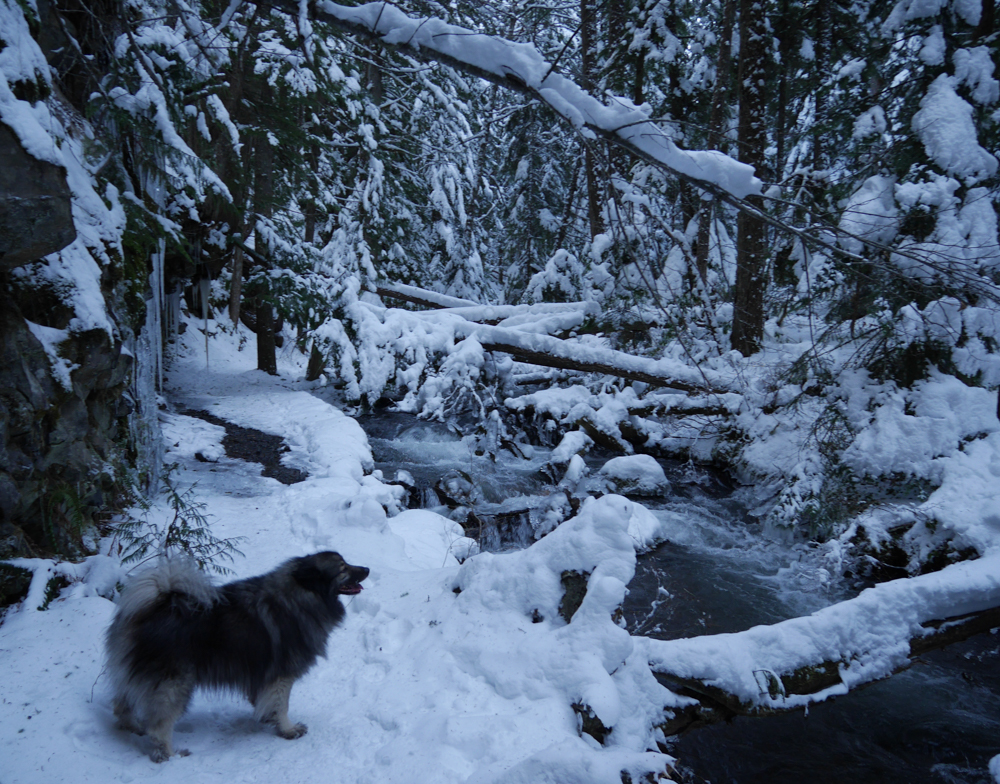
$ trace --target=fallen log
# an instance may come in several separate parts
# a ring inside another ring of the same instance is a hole
[[[1000,627],[1000,555],[955,565],[933,574],[896,580],[867,590],[858,597],[827,608],[812,615],[737,633],[671,641],[645,640],[651,667],[658,681],[676,695],[695,700],[686,707],[671,710],[660,728],[667,736],[739,716],[756,717],[806,709],[809,705],[854,691],[908,669],[921,655]],[[947,605],[961,611],[947,614]]]
[[[461,299],[415,287],[401,284],[394,284],[390,285],[375,285],[372,291],[380,297],[394,299],[407,302],[431,309],[443,309],[461,307],[478,306],[474,301]]]
[[[486,351],[505,353],[520,362],[562,370],[604,374],[644,383],[657,388],[669,388],[684,392],[721,394],[735,391],[730,382],[717,372],[698,369],[677,360],[654,360],[599,346],[577,344],[545,334],[494,326],[468,318],[472,314],[462,311],[475,310],[484,321],[516,315],[527,315],[524,306],[499,306],[471,305],[463,301],[410,286],[380,286],[374,289],[378,295],[402,300],[447,313],[454,318],[455,337],[474,337]],[[543,306],[541,315],[549,315],[552,308],[566,308],[569,313],[578,305],[580,312],[590,306],[587,302]]]
[[[456,336],[461,330],[466,337],[475,337],[486,351],[507,353],[517,361],[552,368],[610,375],[660,388],[670,388],[685,392],[713,393],[720,394],[734,391],[729,382],[716,372],[699,370],[677,360],[654,360],[599,346],[584,346],[547,335],[484,325],[477,325],[470,322],[468,327],[456,326]]]
[[[552,322],[549,334],[556,332],[568,334],[582,325],[587,318],[598,315],[599,307],[594,302],[544,303],[511,305],[497,305],[474,303],[457,299],[415,287],[390,284],[375,286],[373,290],[380,297],[408,302],[438,312],[444,311],[474,323],[494,326],[507,321],[509,326],[519,322],[530,323],[535,327],[547,319]]]

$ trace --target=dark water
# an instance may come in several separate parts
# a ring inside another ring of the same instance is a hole
[[[766,718],[744,719],[695,730],[674,740],[670,748],[692,780],[722,784],[994,784],[987,770],[990,758],[1000,753],[1000,633],[979,637],[924,656],[912,669],[859,691],[813,707],[808,712]],[[623,609],[631,631],[662,639],[739,631],[761,623],[772,623],[812,610],[841,597],[836,586],[810,590],[809,578],[822,568],[804,558],[782,561],[776,551],[769,567],[767,549],[719,544],[702,548],[669,543],[642,557]]]
[[[927,656],[905,673],[801,713],[758,719],[737,719],[731,723],[698,729],[672,741],[672,749],[689,781],[728,784],[994,784],[987,769],[990,758],[1000,753],[1000,633],[981,636]],[[770,541],[746,512],[738,494],[716,475],[678,463],[663,464],[672,485],[671,497],[657,500],[654,511],[665,524],[669,540],[640,559],[622,611],[631,632],[662,639],[738,631],[811,612],[850,596],[826,550]],[[405,469],[425,489],[449,471],[462,471],[475,487],[477,508],[489,510],[503,504],[512,508],[541,500],[553,489],[539,472],[548,454],[540,448],[526,459],[477,457],[468,442],[439,425],[399,414],[380,414],[360,419],[386,480]],[[432,505],[440,500],[426,494]]]
[[[761,719],[747,719],[697,730],[677,740],[672,751],[686,768],[714,784],[804,784],[841,784],[848,781],[857,784],[994,784],[987,768],[990,758],[1000,753],[1000,678],[998,674],[1000,639],[984,636],[930,655],[910,670],[862,690],[811,708],[808,716],[797,714]]]

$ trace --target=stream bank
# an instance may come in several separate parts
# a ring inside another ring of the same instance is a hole
[[[722,784],[821,784],[849,781],[855,784],[994,784],[986,766],[1000,748],[1000,634],[985,635],[924,656],[913,669],[802,713],[749,719],[698,729],[667,741],[689,781]],[[738,631],[811,613],[855,593],[820,548],[772,541],[748,512],[745,494],[715,473],[678,462],[660,460],[672,489],[659,498],[638,498],[660,518],[668,539],[650,552],[641,554],[622,611],[630,632],[662,640]],[[538,504],[557,489],[541,472],[551,451],[537,446],[522,458],[504,455],[495,460],[475,455],[472,445],[443,425],[390,411],[358,418],[368,437],[377,467],[388,482],[402,472],[412,478],[414,498],[446,515],[453,512],[432,489],[443,476],[460,472],[478,495],[471,506],[476,515]],[[488,543],[488,550],[522,546],[531,542],[531,520],[524,520],[500,541]],[[590,454],[587,459],[593,470],[611,455]]]

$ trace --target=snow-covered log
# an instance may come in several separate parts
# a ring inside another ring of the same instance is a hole
[[[678,360],[664,359],[654,360],[603,347],[571,342],[547,335],[500,327],[470,324],[464,331],[466,335],[474,335],[485,350],[506,353],[518,361],[553,368],[606,374],[659,387],[665,387],[688,392],[724,393],[734,391],[732,383],[717,372],[697,369]],[[462,325],[456,325],[456,335],[463,331]]]
[[[695,367],[677,359],[654,359],[636,356],[597,344],[554,337],[547,332],[567,332],[580,325],[591,312],[589,303],[551,303],[529,306],[450,305],[452,298],[414,287],[394,285],[390,287],[379,286],[376,293],[436,308],[430,311],[416,312],[378,308],[368,305],[369,311],[381,321],[386,321],[389,313],[403,315],[408,319],[428,319],[437,330],[443,328],[451,333],[455,340],[474,337],[485,351],[506,353],[518,361],[555,369],[604,374],[685,392],[723,394],[737,391],[734,379],[712,369]],[[502,326],[494,326],[487,322],[502,319]]]
[[[392,47],[420,60],[439,62],[469,74],[522,93],[544,103],[587,138],[607,140],[643,160],[728,202],[741,202],[748,195],[759,195],[763,186],[751,167],[717,151],[692,151],[680,149],[652,119],[647,108],[638,107],[624,97],[613,97],[606,105],[557,71],[554,65],[547,62],[532,44],[517,43],[446,23],[438,18],[413,18],[386,2],[372,2],[352,8],[325,0],[261,0],[265,4],[297,16],[308,10],[311,17],[351,34]]]
[[[403,301],[431,309],[444,310],[473,322],[494,325],[506,322],[509,327],[513,320],[524,322],[530,321],[535,322],[542,317],[554,314],[578,314],[582,319],[587,316],[596,316],[599,312],[599,306],[594,302],[565,302],[510,305],[495,305],[483,304],[457,298],[412,286],[397,284],[382,284],[375,287],[374,292],[381,297]]]
[[[661,728],[668,734],[738,716],[762,716],[804,708],[878,681],[908,668],[918,656],[1000,626],[1000,553],[993,553],[977,560],[953,565],[937,573],[892,581],[870,588],[853,599],[826,608],[810,615],[742,632],[668,641],[646,639],[648,661],[658,680],[679,695],[692,698],[698,702],[673,713]]]
[[[413,286],[402,284],[391,283],[374,286],[374,291],[378,296],[407,302],[423,307],[435,309],[441,309],[478,306],[476,302],[446,295]]]

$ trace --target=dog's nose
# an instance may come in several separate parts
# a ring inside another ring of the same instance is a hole
[[[369,576],[370,570],[365,567],[359,567],[360,575],[358,578],[358,582],[361,582]]]

